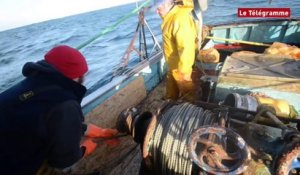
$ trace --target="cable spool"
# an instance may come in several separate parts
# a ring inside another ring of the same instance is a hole
[[[189,155],[187,147],[188,139],[192,132],[201,126],[208,125],[212,125],[217,122],[217,118],[212,112],[188,103],[181,104],[175,104],[168,107],[168,109],[164,109],[155,119],[155,126],[152,121],[152,123],[148,129],[152,132],[147,134],[144,144],[144,148],[143,153],[145,149],[150,157],[148,157],[152,164],[151,169],[154,170],[155,174],[186,174],[184,175],[192,174],[193,164],[189,157]],[[150,134],[152,138],[147,138]]]

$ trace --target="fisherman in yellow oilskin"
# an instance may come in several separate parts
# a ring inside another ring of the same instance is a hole
[[[160,5],[158,5],[157,12],[159,14],[163,21],[161,25],[163,40],[163,46],[164,54],[168,67],[166,87],[166,99],[177,100],[179,97],[183,99],[188,101],[192,101],[195,93],[195,89],[191,79],[192,69],[194,63],[196,47],[197,30],[196,25],[190,12],[193,10],[193,4],[192,0],[180,0],[182,1],[174,0],[165,0],[160,2],[155,3]]]

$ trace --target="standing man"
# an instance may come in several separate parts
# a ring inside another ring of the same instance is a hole
[[[36,174],[40,168],[45,162],[50,166],[59,169],[63,169],[72,165],[83,156],[87,156],[96,148],[96,144],[90,140],[85,140],[80,148],[80,143],[81,137],[84,133],[89,136],[100,137],[108,137],[116,134],[117,130],[99,128],[94,125],[82,125],[84,119],[80,104],[87,89],[82,85],[84,78],[84,74],[89,70],[84,56],[77,50],[71,47],[64,45],[53,47],[44,57],[44,59],[35,63],[30,62],[25,64],[22,71],[25,79],[16,85],[0,94],[0,164],[1,174],[21,175],[29,175]]]
[[[193,9],[193,2],[188,0],[179,1],[169,0],[165,0],[157,7],[157,12],[163,20],[161,26],[163,38],[163,44],[164,54],[168,67],[166,89],[166,99],[177,100],[180,96],[184,99],[189,101],[193,101],[195,90],[191,77],[195,56],[195,52],[197,48],[196,44],[197,34],[197,29],[191,13]]]

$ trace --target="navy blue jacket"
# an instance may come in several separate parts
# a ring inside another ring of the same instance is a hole
[[[44,161],[47,161],[50,166],[57,168],[64,168],[70,166],[82,157],[82,152],[80,148],[80,139],[83,133],[82,129],[83,115],[81,109],[80,103],[87,89],[78,83],[65,77],[44,61],[40,61],[36,63],[26,63],[23,68],[23,74],[26,78],[16,85],[0,94],[0,168],[1,174],[16,174],[20,175],[35,174]]]

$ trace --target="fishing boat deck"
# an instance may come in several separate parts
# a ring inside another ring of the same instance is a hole
[[[142,112],[148,111],[155,113],[164,104],[163,96],[165,93],[165,82],[163,81],[151,92],[147,96],[147,92],[151,87],[144,84],[156,82],[151,76],[145,76],[149,72],[161,72],[155,69],[151,70],[148,66],[147,70],[139,74],[137,80],[129,83],[124,87],[117,85],[112,94],[104,95],[107,99],[103,103],[99,103],[101,107],[89,105],[93,107],[88,108],[88,113],[86,117],[86,121],[104,127],[115,127],[116,119],[122,110],[131,107],[137,107]],[[97,140],[98,146],[95,153],[77,163],[72,169],[71,174],[107,174],[111,175],[115,174],[136,175],[139,173],[140,163],[142,159],[140,145],[136,144],[131,136],[119,137],[120,143],[117,147],[110,147],[105,144],[103,140]],[[213,37],[230,38],[238,40],[243,40],[246,36],[246,40],[264,43],[272,43],[275,41],[283,42],[288,41],[298,46],[298,38],[291,35],[300,30],[295,20],[291,22],[277,23],[276,22],[266,23],[262,23],[257,25],[249,24],[242,26],[231,26],[215,28]],[[270,154],[264,152],[264,147],[275,147],[272,145],[268,144],[267,139],[271,139],[265,131],[275,129],[266,127],[261,129],[256,127],[250,126],[246,129],[243,124],[236,130],[245,140],[251,148],[252,159],[248,165],[248,169],[242,174],[270,174],[271,165],[273,160]],[[214,47],[220,52],[220,61],[223,62],[231,54],[238,51],[253,51],[257,53],[263,53],[266,48],[265,46],[254,46],[246,44],[230,44],[226,41],[216,42]],[[246,139],[253,136],[261,140],[266,140],[266,142],[261,143]],[[274,29],[285,29],[277,31],[281,33],[272,32]],[[267,32],[266,34],[256,32],[263,31]],[[273,26],[271,31],[269,26]],[[162,65],[158,64],[160,69]],[[273,35],[266,35],[271,33]]]
[[[99,162],[90,162],[90,166],[96,167],[97,163],[100,171],[104,174],[115,175],[115,174],[134,175],[138,175],[141,161],[142,161],[142,157],[140,147],[141,146],[129,141],[134,139],[130,136],[126,137],[127,138],[122,138],[122,142],[129,144],[124,147],[116,154],[124,154],[123,158],[117,163],[111,164],[104,169],[103,167],[99,167]],[[270,174],[270,171],[267,166],[271,166],[272,159],[269,154],[264,153],[260,150],[257,150],[254,148],[252,146],[259,147],[258,145],[253,145],[257,143],[253,141],[251,148],[252,160],[248,164],[248,169],[243,173],[244,175],[261,174]],[[147,97],[138,107],[141,112],[149,111],[155,114],[159,108],[160,109],[166,101],[163,100],[163,96],[165,92],[165,81],[162,81]],[[249,133],[246,132],[253,129],[252,127],[248,130],[243,127],[238,129],[239,133],[244,137],[249,137]],[[262,135],[261,137],[266,137]]]

